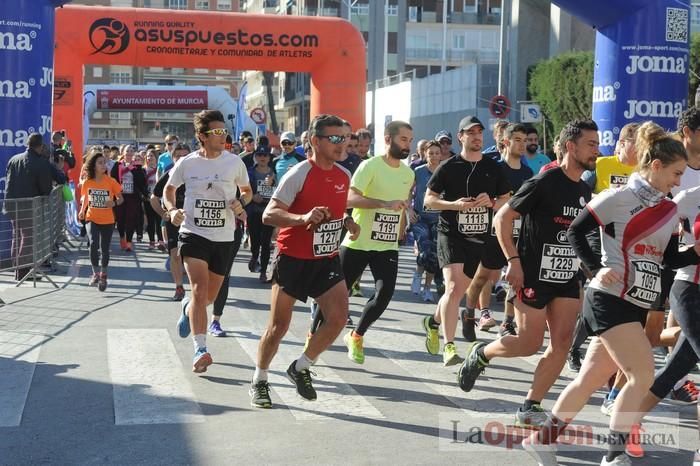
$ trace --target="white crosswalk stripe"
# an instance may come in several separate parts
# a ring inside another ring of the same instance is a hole
[[[169,333],[164,329],[109,329],[107,343],[110,376],[113,384],[115,425],[193,423],[204,422],[205,418],[196,402],[188,380],[185,376],[184,368],[176,352]]]
[[[0,427],[15,427],[20,425],[28,394],[33,378],[34,372],[41,348],[39,345],[47,338],[43,336],[20,332],[0,331]]]
[[[381,419],[385,417],[379,410],[372,405],[368,399],[358,393],[352,386],[345,382],[339,374],[327,366],[321,357],[311,371],[317,374],[313,379],[315,388],[317,392],[317,400],[312,402],[305,401],[297,394],[294,386],[286,377],[286,370],[289,364],[300,356],[303,345],[303,340],[298,339],[292,332],[288,332],[280,346],[279,350],[272,363],[269,379],[272,388],[273,406],[276,404],[275,395],[285,404],[296,419],[302,421],[311,421],[326,420],[339,415],[356,416],[366,418]],[[256,360],[259,338],[240,338],[236,340],[253,361]],[[265,328],[261,325],[257,325],[243,313],[239,313],[240,317],[245,320],[246,328],[239,328],[243,332],[248,332],[257,336],[261,335]]]

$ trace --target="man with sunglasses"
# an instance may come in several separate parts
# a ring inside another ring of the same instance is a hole
[[[445,161],[456,154],[452,151],[452,136],[450,132],[445,130],[440,130],[435,136],[434,140],[439,142],[441,151],[441,155],[440,162]]]
[[[283,151],[283,153],[273,161],[273,168],[275,171],[278,180],[281,180],[288,171],[295,165],[306,160],[306,158],[298,154],[295,149],[296,145],[296,136],[291,132],[284,132],[281,136],[280,141]]]
[[[364,363],[363,337],[371,325],[380,318],[392,299],[395,287],[398,269],[398,243],[405,230],[406,215],[405,210],[408,206],[410,193],[415,179],[414,173],[403,160],[409,156],[413,133],[412,127],[407,122],[393,121],[386,126],[384,133],[386,155],[373,157],[362,162],[353,176],[347,206],[353,208],[352,217],[361,227],[361,234],[356,238],[345,236],[340,252],[346,283],[350,286],[359,280],[366,267],[370,267],[375,283],[375,291],[365,305],[358,324],[343,338],[348,350],[348,358],[359,365]],[[317,312],[311,332],[317,332],[325,326],[322,314]]]
[[[247,170],[251,169],[254,165],[255,140],[251,134],[247,132],[249,135],[244,136],[241,140],[243,151],[238,155],[244,163]]]
[[[172,151],[179,141],[179,139],[176,135],[168,134],[165,138],[164,142],[165,147],[165,151],[158,157],[156,177],[158,180],[173,164]]]
[[[245,217],[244,205],[252,200],[252,191],[244,164],[237,156],[225,151],[227,131],[223,114],[215,110],[206,110],[194,115],[194,126],[201,148],[180,160],[169,173],[170,177],[165,189],[164,204],[173,225],[181,225],[179,236],[179,246],[191,287],[191,295],[182,300],[182,313],[177,325],[180,337],[186,338],[192,329],[195,351],[192,370],[197,373],[205,372],[213,362],[206,346],[207,318],[207,306],[213,302],[219,291],[234,251],[235,219]],[[176,190],[184,184],[186,188],[184,208],[178,209],[176,203]],[[240,189],[240,199],[236,194]]]
[[[268,325],[260,340],[255,370],[250,390],[252,407],[268,408],[272,406],[268,376],[269,367],[290,324],[294,305],[297,300],[306,301],[309,296],[317,300],[325,317],[326,325],[310,338],[300,357],[290,364],[286,372],[288,379],[295,384],[297,392],[305,400],[316,401],[316,392],[312,384],[310,366],[333,342],[344,326],[348,315],[348,294],[338,254],[342,226],[346,226],[352,239],[359,235],[359,228],[350,217],[345,215],[350,182],[349,172],[337,164],[344,148],[343,121],[336,116],[321,114],[312,120],[309,132],[313,153],[309,159],[294,166],[280,182],[263,214],[263,224],[280,227],[277,243],[279,254],[274,265],[271,298],[271,313]]]

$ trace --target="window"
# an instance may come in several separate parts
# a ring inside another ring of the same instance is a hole
[[[93,119],[102,119],[103,117],[103,116],[102,112],[94,112],[92,116]]]
[[[230,0],[218,0],[217,3],[217,10],[222,11],[231,11],[232,9],[232,1]]]
[[[187,9],[187,0],[168,0],[168,8],[171,9],[176,9],[183,10]]]
[[[162,67],[149,67],[149,71],[154,72],[163,72],[164,70],[164,68]]]
[[[110,82],[113,84],[132,84],[132,76],[131,72],[110,72]]]
[[[194,68],[194,73],[199,74],[206,74],[208,73],[208,69],[204,68]]]
[[[464,6],[463,11],[466,13],[478,13],[478,0],[464,0]]]
[[[390,16],[397,16],[398,14],[398,5],[387,5],[385,11],[386,9],[386,14]]]
[[[369,15],[369,4],[357,4],[351,7],[351,11],[353,16],[358,15],[365,15],[365,16]]]
[[[408,18],[409,22],[417,22],[418,20],[418,7],[416,6],[409,6],[408,9]]]
[[[210,4],[209,0],[197,0],[195,6],[196,9],[201,10],[209,10],[210,8]]]
[[[96,78],[102,78],[103,76],[103,69],[104,68],[95,66],[92,71],[93,71],[93,77]]]
[[[453,43],[452,48],[455,49],[461,50],[465,48],[465,37],[463,34],[455,33],[453,36]]]

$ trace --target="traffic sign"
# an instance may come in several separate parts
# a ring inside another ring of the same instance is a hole
[[[266,120],[267,116],[265,110],[259,107],[252,110],[251,109],[250,115],[251,119],[258,125],[266,123]]]
[[[538,123],[542,121],[542,114],[541,110],[540,105],[531,103],[521,104],[520,111],[520,119],[521,123]]]
[[[506,118],[510,111],[510,102],[506,96],[498,95],[493,97],[490,101],[489,106],[489,110],[491,114],[494,118]]]

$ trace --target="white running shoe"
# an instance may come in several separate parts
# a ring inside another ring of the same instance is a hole
[[[423,301],[429,303],[433,303],[435,302],[433,294],[430,289],[426,288],[424,288],[422,293],[422,297]]]
[[[536,461],[539,466],[558,466],[556,454],[556,445],[544,445],[531,441],[532,437],[526,437],[521,444],[524,450]],[[538,434],[532,434],[535,436]]]
[[[615,458],[615,459],[611,461],[607,461],[605,456],[603,457],[601,462],[601,466],[633,466],[630,458],[627,454],[623,453]]]
[[[414,272],[411,288],[412,293],[416,295],[420,295],[421,289],[421,284],[422,274],[417,273],[419,272]]]

